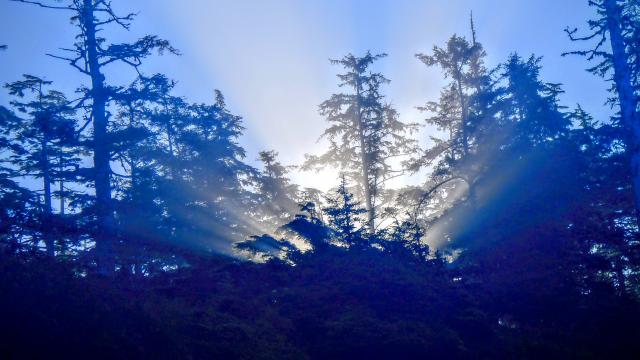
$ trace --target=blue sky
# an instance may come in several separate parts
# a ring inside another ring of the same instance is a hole
[[[140,13],[129,32],[116,29],[108,33],[116,41],[130,40],[145,34],[156,34],[171,41],[184,55],[151,59],[143,69],[147,73],[161,72],[178,81],[177,94],[185,96],[191,101],[211,102],[214,88],[222,90],[232,111],[244,117],[247,130],[241,141],[248,151],[248,160],[253,161],[261,149],[276,149],[285,164],[301,164],[305,153],[320,152],[324,144],[315,142],[327,124],[317,113],[317,105],[337,90],[335,74],[339,69],[327,61],[350,52],[360,54],[367,50],[389,53],[388,57],[380,61],[377,68],[393,81],[385,91],[404,121],[420,121],[424,116],[414,108],[436,98],[444,81],[438,69],[428,69],[413,57],[416,52],[429,52],[434,44],[441,45],[454,33],[469,35],[469,12],[473,11],[479,40],[486,47],[488,65],[495,66],[515,50],[525,57],[533,53],[544,57],[542,76],[545,81],[563,83],[566,94],[561,98],[564,104],[573,107],[577,102],[599,119],[607,118],[612,111],[604,105],[607,95],[605,82],[583,71],[588,64],[581,58],[559,56],[564,51],[577,48],[562,32],[566,26],[584,26],[592,11],[585,0],[384,0],[374,1],[352,0],[128,0],[114,2],[114,7],[122,13],[132,11]],[[65,63],[45,56],[71,44],[74,34],[66,13],[0,0],[0,44],[8,44],[10,49],[0,54],[0,84],[15,80],[24,73],[43,76],[56,82],[58,88],[70,92],[86,80]],[[294,180],[306,186],[326,188],[332,184],[334,176],[330,171],[319,175],[311,173],[293,173]],[[114,68],[109,75],[113,83],[127,84],[135,74],[123,68]],[[419,134],[422,144],[426,146],[428,129]],[[0,104],[8,103],[7,92],[0,92]]]

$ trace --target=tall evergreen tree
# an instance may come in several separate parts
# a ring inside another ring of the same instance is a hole
[[[563,107],[559,105],[558,97],[563,91],[560,84],[543,82],[539,75],[541,67],[540,62],[542,58],[531,56],[525,60],[517,54],[512,54],[500,68],[499,78],[503,81],[501,104],[504,110],[501,114],[501,125],[506,127],[512,131],[508,139],[503,139],[503,145],[508,145],[512,148],[516,147],[527,147],[554,140],[560,136],[565,135],[570,124],[569,118],[562,112]]]
[[[563,55],[576,54],[584,56],[590,61],[599,61],[594,65],[588,71],[613,81],[612,90],[616,96],[614,103],[620,107],[619,119],[624,132],[622,138],[625,142],[629,159],[635,197],[637,224],[640,228],[640,118],[638,106],[639,99],[638,76],[637,68],[638,58],[637,38],[639,25],[638,6],[637,1],[601,0],[589,1],[589,5],[595,8],[597,15],[595,19],[589,20],[590,33],[584,36],[577,36],[577,29],[565,29],[572,41],[583,41],[596,40],[595,46],[590,50],[568,52]]]
[[[10,103],[28,117],[22,121],[15,123],[12,130],[13,136],[13,147],[15,154],[13,161],[21,176],[36,178],[42,180],[42,211],[40,215],[40,226],[47,254],[51,256],[55,255],[55,232],[53,202],[55,190],[53,188],[55,182],[63,183],[65,179],[69,177],[68,170],[73,170],[79,162],[75,129],[74,110],[69,106],[69,102],[63,94],[57,91],[45,89],[53,83],[31,75],[25,75],[23,80],[10,83],[5,86],[11,94],[18,98]],[[64,213],[64,188],[61,184],[61,191],[57,193],[61,202],[60,212]]]
[[[160,195],[159,187],[163,180],[161,168],[163,160],[159,135],[150,119],[152,115],[152,108],[157,107],[162,92],[159,88],[165,83],[166,78],[160,74],[148,78],[140,77],[125,90],[121,91],[115,99],[117,110],[109,129],[113,143],[114,175],[113,183],[114,205],[116,216],[118,246],[114,249],[120,258],[122,271],[134,274],[142,274],[145,263],[160,259],[163,254],[157,250],[164,249],[171,238],[171,232],[166,220],[164,203]]]
[[[11,155],[17,152],[22,154],[21,147],[14,144],[14,131],[22,121],[12,111],[0,105],[0,154],[4,155],[0,159],[0,247],[4,250],[7,246],[10,251],[17,251],[25,237],[32,236],[38,231],[35,217],[38,204],[32,191],[22,186],[17,179],[21,175],[12,162]]]
[[[469,154],[471,143],[469,127],[469,97],[468,92],[476,88],[476,80],[471,74],[471,64],[477,65],[484,53],[480,44],[470,44],[465,38],[454,35],[449,40],[445,48],[434,47],[433,55],[419,54],[415,56],[427,66],[440,66],[444,72],[445,78],[451,78],[451,83],[443,90],[440,103],[430,103],[422,109],[434,112],[436,116],[426,119],[430,123],[436,125],[441,129],[449,131],[450,139],[456,139],[449,145],[450,156],[453,161],[459,156],[463,156]]]
[[[439,130],[448,132],[448,139],[433,137],[434,145],[413,161],[412,168],[415,171],[438,160],[432,179],[436,183],[450,179],[452,184],[441,184],[448,188],[456,181],[466,181],[468,198],[474,198],[477,169],[476,149],[483,130],[491,120],[495,113],[490,107],[496,96],[491,90],[491,79],[484,65],[485,51],[476,38],[475,27],[472,16],[470,20],[472,36],[471,44],[466,38],[456,35],[451,36],[444,48],[434,46],[432,55],[419,53],[415,56],[428,67],[437,66],[443,70],[445,79],[450,79],[450,83],[442,89],[439,101],[428,103],[419,109],[433,115],[425,119],[427,123],[436,126]]]
[[[390,160],[411,154],[416,144],[407,135],[415,129],[416,124],[406,124],[398,120],[398,114],[390,105],[384,102],[384,97],[381,93],[381,86],[390,81],[379,73],[372,72],[368,69],[375,61],[386,56],[386,54],[371,55],[368,51],[362,58],[349,54],[342,58],[331,62],[344,68],[347,72],[338,75],[340,86],[351,90],[350,92],[335,94],[320,105],[320,114],[325,116],[330,125],[321,137],[329,140],[329,150],[321,156],[308,156],[304,168],[309,169],[332,165],[337,166],[349,179],[353,180],[359,185],[361,196],[367,211],[367,230],[372,234],[376,229],[377,208],[382,199],[385,183],[401,171],[393,168]]]
[[[118,63],[130,66],[139,71],[142,61],[156,50],[160,52],[166,51],[178,53],[167,41],[154,36],[146,36],[132,43],[108,43],[106,38],[101,36],[106,26],[113,25],[128,29],[136,14],[132,13],[123,16],[117,15],[110,2],[102,0],[31,1],[23,0],[11,0],[23,3],[33,4],[44,8],[67,11],[71,14],[71,20],[78,31],[74,47],[66,51],[70,54],[63,56],[51,55],[67,62],[75,69],[90,79],[90,86],[83,88],[84,96],[82,103],[89,102],[90,119],[92,124],[92,135],[90,145],[94,164],[92,177],[95,194],[94,212],[96,219],[96,229],[95,236],[98,271],[107,274],[114,271],[113,243],[114,239],[114,220],[111,179],[112,175],[111,163],[113,150],[108,130],[110,119],[108,107],[120,89],[108,84],[104,71],[110,65]]]
[[[179,135],[188,124],[189,119],[192,115],[190,107],[186,100],[180,97],[172,95],[173,88],[175,87],[175,82],[162,75],[153,76],[152,88],[155,94],[155,106],[150,110],[149,119],[150,125],[155,133],[158,137],[157,149],[161,158],[160,163],[164,175],[174,179],[179,178],[181,173],[180,152],[180,148],[178,143]]]
[[[634,227],[635,221],[632,183],[630,177],[625,153],[620,148],[618,127],[606,121],[597,122],[579,106],[570,114],[574,125],[570,139],[580,151],[573,161],[581,165],[582,171],[577,172],[576,187],[580,188],[581,203],[572,220],[574,224],[572,228],[575,237],[585,250],[583,252],[589,261],[585,263],[585,275],[590,287],[602,280],[615,284],[620,294],[626,294],[632,284],[627,278],[637,278],[638,270],[637,244]],[[592,274],[607,274],[599,279]],[[636,281],[635,291],[638,291]]]
[[[246,152],[238,142],[243,130],[242,118],[230,112],[221,93],[217,90],[214,105],[198,104],[190,106],[188,115],[180,120],[180,127],[173,136],[178,172],[162,191],[175,208],[169,209],[169,213],[176,217],[178,233],[176,238],[201,246],[217,245],[226,241],[244,240],[257,227],[257,221],[251,218],[249,213],[251,206],[252,196],[246,187],[256,178],[256,169],[243,162]]]

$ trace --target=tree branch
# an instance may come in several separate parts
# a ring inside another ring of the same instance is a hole
[[[36,5],[43,8],[53,9],[60,10],[73,10],[71,11],[77,10],[70,6],[63,7],[65,6],[58,6],[48,5],[38,1],[20,0],[10,0],[10,1],[28,4]]]

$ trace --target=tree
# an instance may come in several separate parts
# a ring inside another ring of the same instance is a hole
[[[64,179],[74,176],[68,173],[73,172],[78,165],[79,161],[75,127],[74,110],[69,106],[69,102],[61,92],[45,89],[53,83],[31,75],[25,75],[23,80],[10,83],[4,86],[9,90],[9,94],[19,98],[10,103],[29,118],[16,122],[11,129],[14,154],[13,162],[21,176],[37,178],[42,180],[42,194],[43,202],[40,217],[40,226],[47,254],[51,256],[55,256],[55,227],[52,201],[54,192],[51,188],[56,181],[61,184],[58,194],[61,203],[60,212],[64,215]],[[28,100],[22,101],[27,95],[33,95]]]
[[[574,266],[577,274],[579,266],[574,264],[586,258],[577,255],[583,249],[570,234],[572,209],[584,197],[582,178],[578,181],[575,174],[581,173],[582,157],[577,154],[579,147],[570,141],[570,117],[559,104],[558,96],[562,91],[560,84],[548,83],[540,79],[540,59],[534,56],[525,59],[514,53],[504,63],[489,71],[482,71],[482,78],[476,83],[468,83],[463,94],[468,106],[468,152],[463,145],[464,139],[461,129],[451,138],[439,142],[454,147],[454,155],[445,147],[435,147],[424,152],[436,159],[445,157],[436,166],[429,182],[419,192],[412,189],[403,192],[402,205],[413,207],[391,227],[392,235],[407,238],[409,244],[421,245],[421,228],[426,228],[425,240],[444,251],[462,251],[458,264],[468,270],[467,276],[473,276],[476,266],[494,274],[501,273],[505,283],[515,287],[518,279],[527,275],[546,277],[548,269]],[[456,91],[449,91],[450,97],[441,98],[440,103],[452,110],[445,110],[442,105],[436,115],[454,121],[459,127],[462,112],[459,101],[449,101],[456,98]],[[447,196],[437,208],[430,207],[430,203],[443,193]],[[463,41],[457,40],[453,49],[465,48]],[[515,275],[515,264],[520,264],[523,273]],[[467,191],[468,196],[459,201],[462,190]],[[469,188],[457,188],[464,181]],[[453,87],[448,85],[443,94]],[[519,256],[526,256],[529,260],[525,261]],[[450,59],[441,54],[440,58]]]
[[[434,46],[432,55],[420,53],[415,56],[429,67],[438,66],[443,70],[445,79],[452,79],[442,90],[439,102],[430,102],[417,109],[434,114],[426,119],[427,123],[436,126],[439,130],[448,132],[448,139],[433,137],[434,145],[413,161],[411,168],[416,171],[423,167],[431,165],[434,161],[439,160],[432,177],[436,183],[449,179],[465,181],[467,188],[468,198],[474,199],[477,168],[476,149],[480,141],[481,134],[496,112],[490,107],[496,98],[491,88],[491,78],[484,65],[485,52],[481,44],[477,42],[475,27],[471,16],[470,21],[473,42],[454,34],[448,41],[444,48]]]
[[[160,96],[158,88],[158,82],[164,83],[165,79],[163,75],[155,75],[149,78],[141,77],[135,80],[126,90],[120,91],[114,99],[117,106],[117,111],[113,120],[110,124],[109,131],[112,141],[112,159],[120,165],[127,175],[113,173],[121,178],[128,178],[131,186],[135,185],[139,171],[146,167],[151,166],[157,156],[156,149],[159,143],[158,136],[153,128],[153,124],[149,119],[151,115],[151,107],[159,101]],[[156,161],[154,165],[158,166]]]
[[[513,149],[525,149],[551,141],[561,136],[566,135],[570,122],[568,117],[562,113],[563,107],[559,105],[558,97],[563,91],[560,84],[543,82],[539,78],[541,58],[532,56],[525,60],[517,54],[512,54],[505,63],[501,65],[499,78],[504,82],[504,86],[501,90],[502,94],[501,105],[503,109],[501,125],[510,130],[510,134],[505,133],[502,144],[509,146]]]
[[[328,206],[323,208],[329,219],[329,223],[335,231],[340,241],[348,245],[354,245],[363,239],[364,228],[361,224],[361,215],[367,213],[366,209],[361,208],[360,203],[354,199],[354,195],[350,193],[347,187],[347,180],[345,175],[342,175],[341,180],[334,197],[327,197]]]
[[[585,256],[589,261],[583,262],[587,272],[585,276],[591,287],[604,280],[616,286],[619,294],[624,295],[637,291],[638,258],[637,253],[638,248],[635,225],[635,210],[633,192],[633,187],[628,169],[627,155],[620,141],[618,125],[605,121],[597,122],[579,106],[570,114],[574,125],[570,139],[580,151],[573,161],[580,164],[581,171],[577,172],[576,186],[582,189],[580,194],[581,200],[578,210],[572,220],[574,236],[584,249]],[[592,274],[606,274],[602,280]]]
[[[10,155],[20,151],[20,147],[15,145],[13,139],[13,131],[21,121],[13,112],[0,105],[0,153],[5,154],[0,160],[0,240],[3,250],[7,245],[10,252],[18,250],[24,238],[37,232],[34,216],[36,201],[32,191],[23,187],[15,180],[21,176],[11,162]]]
[[[116,25],[128,30],[131,22],[136,16],[132,13],[122,16],[117,15],[110,2],[103,0],[68,0],[61,3],[57,1],[43,1],[11,0],[18,2],[36,5],[45,8],[71,12],[71,20],[78,30],[77,40],[72,49],[64,49],[68,56],[49,55],[68,62],[72,67],[90,79],[90,86],[82,89],[84,93],[81,103],[91,102],[88,106],[93,131],[90,148],[93,154],[93,184],[95,192],[94,212],[96,219],[96,257],[99,273],[110,274],[114,269],[113,245],[114,237],[114,216],[113,211],[111,177],[112,146],[108,132],[110,119],[108,106],[121,89],[108,85],[105,75],[105,68],[112,64],[119,63],[133,67],[138,72],[143,60],[157,50],[161,53],[165,51],[177,54],[176,50],[167,41],[148,35],[132,43],[120,43],[108,44],[107,39],[99,35],[107,25]]]
[[[601,60],[589,69],[590,72],[614,81],[611,91],[617,95],[614,103],[620,108],[619,117],[624,130],[622,137],[626,144],[626,150],[629,156],[630,168],[634,190],[637,224],[640,228],[640,117],[638,113],[638,48],[637,44],[638,28],[638,4],[634,1],[602,0],[593,0],[588,3],[596,9],[597,18],[589,21],[589,25],[591,33],[584,36],[576,36],[577,29],[565,29],[571,41],[582,41],[597,40],[596,44],[591,50],[575,51],[568,52],[562,55],[575,54],[584,56],[590,61]],[[610,45],[610,51],[605,48],[606,44]]]
[[[468,91],[477,87],[477,79],[471,75],[472,63],[477,67],[473,69],[478,71],[477,66],[484,55],[481,45],[475,43],[471,45],[465,38],[454,35],[447,42],[446,49],[434,46],[433,55],[415,54],[418,59],[428,66],[440,66],[444,72],[445,78],[451,78],[451,83],[442,91],[440,103],[430,103],[420,109],[433,112],[437,115],[427,119],[427,122],[436,125],[441,129],[447,129],[451,135],[450,153],[451,159],[455,161],[456,156],[463,156],[468,154],[470,150],[469,117],[469,98]]]
[[[114,101],[117,111],[108,129],[111,134],[114,164],[113,179],[114,208],[116,216],[118,246],[114,249],[121,262],[121,271],[138,275],[145,271],[149,272],[149,267],[144,264],[159,263],[167,258],[167,245],[171,239],[171,230],[166,221],[165,204],[160,196],[160,185],[163,181],[161,148],[160,137],[151,120],[153,107],[157,107],[163,93],[162,88],[167,80],[162,74],[149,77],[140,77],[126,89],[120,91]]]
[[[161,190],[168,207],[168,212],[174,219],[177,239],[197,246],[206,248],[223,242],[240,241],[253,234],[253,230],[259,229],[258,221],[250,217],[252,194],[245,188],[256,178],[257,170],[243,162],[246,152],[238,142],[243,130],[241,117],[231,113],[228,109],[221,92],[217,91],[214,105],[198,104],[188,106],[188,112],[178,121],[180,125],[172,135],[176,154],[172,158],[176,168],[169,168],[170,177]]]
[[[392,169],[391,159],[408,155],[415,149],[415,141],[406,136],[415,130],[416,124],[406,124],[399,121],[397,112],[388,104],[384,102],[384,97],[380,92],[381,86],[389,82],[382,74],[369,71],[369,67],[377,60],[386,56],[386,54],[373,55],[368,51],[362,58],[349,54],[339,60],[331,60],[332,64],[341,65],[347,72],[338,75],[340,87],[350,88],[351,92],[335,94],[320,105],[320,114],[325,116],[330,125],[320,137],[329,139],[329,150],[321,156],[308,156],[303,168],[310,169],[331,165],[338,166],[345,176],[357,183],[367,211],[367,230],[373,234],[376,229],[377,208],[382,199],[385,183],[392,178],[397,176],[403,171]]]
[[[282,221],[291,217],[298,209],[298,205],[296,201],[297,190],[297,186],[291,183],[287,176],[289,169],[281,164],[277,159],[278,153],[272,150],[270,151],[261,151],[259,154],[259,159],[262,164],[263,168],[257,179],[257,189],[258,194],[257,205],[258,216],[266,226],[275,229],[282,225]]]

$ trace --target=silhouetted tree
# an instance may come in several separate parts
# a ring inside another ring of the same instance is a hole
[[[365,228],[362,224],[362,214],[368,213],[366,209],[361,208],[360,203],[354,199],[354,195],[348,191],[346,176],[342,175],[341,180],[334,196],[327,197],[327,201],[328,205],[323,209],[327,216],[331,227],[335,230],[338,240],[348,245],[354,245],[363,240]]]
[[[622,138],[625,142],[629,158],[635,197],[637,222],[640,227],[640,117],[638,113],[638,54],[637,38],[638,34],[638,4],[634,1],[604,0],[595,0],[588,3],[596,9],[597,17],[589,22],[590,33],[584,36],[576,36],[577,29],[565,29],[571,40],[576,41],[583,41],[596,40],[595,46],[590,50],[568,52],[562,55],[575,54],[584,56],[590,61],[602,60],[587,70],[614,82],[611,91],[616,94],[615,104],[619,106],[619,117],[624,130]],[[605,46],[610,45],[610,50]]]
[[[121,263],[121,271],[139,275],[143,273],[144,264],[167,257],[167,244],[172,240],[172,232],[166,221],[165,203],[161,197],[160,186],[163,181],[162,165],[164,160],[159,133],[151,120],[153,108],[157,107],[162,94],[162,87],[166,82],[166,78],[160,74],[149,77],[140,77],[127,88],[120,91],[114,99],[117,111],[109,127],[113,146],[113,189],[118,243],[115,249]]]
[[[518,55],[513,53],[501,67],[500,78],[505,82],[503,90],[502,105],[505,110],[502,116],[501,124],[513,130],[508,140],[505,136],[503,145],[508,145],[512,148],[518,148],[532,146],[555,140],[566,133],[570,123],[566,115],[562,113],[563,107],[559,105],[558,97],[563,91],[560,84],[542,82],[539,77],[541,59],[532,55],[526,61]]]
[[[275,229],[281,226],[283,221],[290,218],[298,211],[297,196],[297,186],[291,183],[287,176],[289,169],[281,164],[277,159],[278,153],[273,151],[261,151],[259,154],[259,159],[262,164],[263,168],[257,179],[257,211],[262,223],[271,228]]]
[[[54,256],[55,252],[54,240],[57,235],[53,209],[54,183],[59,182],[62,190],[57,194],[60,199],[61,205],[60,211],[64,214],[64,188],[62,184],[66,178],[73,177],[68,173],[77,167],[79,160],[75,129],[74,110],[69,106],[69,102],[63,94],[57,91],[45,89],[53,83],[31,75],[24,75],[24,79],[5,85],[10,94],[18,98],[10,103],[19,111],[25,114],[28,118],[15,123],[8,129],[12,134],[12,148],[15,154],[12,161],[21,176],[30,177],[42,180],[42,211],[40,215],[40,227],[48,256]]]
[[[61,93],[47,90],[50,82],[31,76],[6,86],[15,97],[10,109],[0,105],[0,352],[7,358],[168,358],[490,358],[637,358],[640,351],[640,249],[630,160],[637,149],[624,116],[630,90],[638,96],[640,0],[591,0],[601,19],[589,23],[601,42],[593,52],[579,53],[604,59],[593,72],[612,75],[622,113],[612,121],[596,119],[579,106],[570,112],[559,102],[562,86],[541,79],[541,58],[510,55],[503,64],[488,69],[471,17],[471,40],[455,36],[431,55],[417,55],[429,66],[440,66],[449,82],[438,101],[428,105],[429,122],[450,134],[419,155],[410,136],[415,124],[402,124],[379,90],[388,80],[368,68],[383,55],[348,56],[333,62],[347,68],[338,78],[346,93],[336,94],[319,107],[330,124],[323,136],[330,141],[326,154],[307,158],[306,169],[332,165],[343,170],[339,185],[329,193],[295,186],[274,151],[259,152],[260,170],[245,163],[242,118],[232,113],[219,90],[213,102],[195,104],[175,94],[175,82],[160,74],[146,76],[138,71],[135,81],[121,87],[105,80],[108,65],[118,63],[136,68],[153,49],[174,51],[166,42],[150,36],[132,44],[108,45],[99,32],[109,24],[127,27],[133,16],[117,17],[107,0],[17,1],[70,12],[79,31],[76,46],[65,60],[93,81],[80,91],[81,100],[69,102]],[[399,163],[410,171],[434,165],[426,183],[393,190],[386,182],[404,172],[393,167]],[[627,68],[629,82],[620,76],[620,51]],[[97,265],[100,271],[116,275],[97,278],[88,273]],[[95,168],[78,168],[92,156]],[[419,157],[411,164],[405,156],[409,151]],[[54,198],[61,198],[60,212],[56,215]],[[386,199],[397,195],[397,201],[391,206]]]
[[[369,67],[377,60],[387,55],[385,54],[372,55],[369,51],[362,58],[350,54],[331,63],[343,66],[347,73],[338,75],[341,87],[349,88],[352,92],[335,94],[320,105],[320,114],[325,116],[330,125],[321,137],[329,140],[329,150],[321,156],[307,156],[304,168],[309,169],[332,165],[338,166],[343,173],[359,185],[367,212],[367,228],[370,233],[375,233],[376,209],[383,197],[383,190],[386,182],[397,175],[400,170],[394,170],[391,166],[390,160],[411,154],[414,149],[414,140],[406,136],[415,129],[416,124],[406,124],[399,121],[397,112],[388,104],[384,103],[384,97],[380,92],[380,87],[390,81],[381,74],[368,71]]]
[[[17,179],[21,176],[9,157],[22,149],[14,144],[15,128],[23,121],[7,108],[0,106],[0,153],[4,155],[0,160],[0,236],[1,246],[3,250],[7,247],[9,252],[17,251],[25,237],[37,235],[37,202],[32,191],[22,186]]]
[[[149,119],[159,137],[159,150],[165,154],[161,163],[167,176],[178,179],[181,173],[180,156],[180,149],[177,144],[177,140],[178,135],[186,125],[191,114],[189,106],[183,98],[171,95],[171,93],[176,83],[162,75],[154,77],[153,87],[157,95],[157,106],[151,110]]]
[[[430,102],[418,109],[434,114],[425,121],[443,131],[448,131],[448,139],[432,138],[434,145],[413,161],[411,168],[414,172],[437,161],[436,167],[431,180],[437,183],[451,178],[451,184],[442,184],[449,189],[457,181],[465,181],[467,189],[467,197],[473,199],[475,195],[475,182],[478,175],[476,150],[484,129],[496,112],[491,106],[495,101],[495,95],[491,88],[491,77],[484,65],[485,50],[477,40],[473,18],[470,18],[472,41],[470,44],[464,37],[453,35],[448,41],[445,48],[435,46],[432,55],[416,54],[417,58],[428,66],[439,66],[443,70],[445,78],[450,78],[451,82],[444,87],[438,102]]]
[[[192,105],[188,114],[181,120],[181,126],[173,136],[178,172],[162,191],[170,205],[169,213],[176,217],[178,223],[176,237],[181,240],[207,247],[209,243],[217,243],[221,240],[236,241],[244,239],[259,228],[257,220],[250,217],[252,197],[246,186],[253,182],[257,175],[256,169],[242,162],[246,155],[245,150],[239,145],[238,140],[243,131],[242,118],[231,113],[227,108],[222,94],[217,91],[214,105],[200,104]]]
[[[470,44],[465,38],[454,35],[447,41],[446,49],[435,46],[433,50],[433,55],[417,54],[417,58],[428,66],[439,66],[443,69],[445,78],[451,78],[451,83],[442,91],[440,103],[433,102],[426,105],[422,110],[434,112],[436,116],[427,119],[428,123],[436,125],[440,129],[449,131],[450,142],[449,149],[451,160],[455,161],[456,156],[465,156],[470,152],[469,105],[470,101],[468,92],[477,88],[480,75],[475,73],[481,71],[478,67],[484,54],[481,45],[476,43]]]
[[[50,55],[68,62],[72,67],[90,79],[90,86],[83,88],[84,97],[81,103],[90,102],[90,120],[92,124],[92,140],[90,144],[94,163],[93,172],[93,184],[95,191],[94,211],[97,225],[95,235],[98,270],[103,273],[111,273],[114,269],[113,245],[114,237],[114,221],[111,180],[112,172],[111,164],[113,151],[108,130],[110,119],[108,106],[120,90],[118,87],[109,85],[105,76],[105,68],[112,64],[119,63],[133,67],[138,72],[144,58],[151,55],[152,51],[178,53],[167,41],[154,36],[146,36],[132,43],[109,44],[103,35],[105,26],[114,25],[128,29],[136,14],[130,13],[124,16],[117,15],[109,1],[102,0],[37,1],[11,0],[35,5],[45,8],[71,12],[71,22],[79,29],[73,49],[65,49],[70,54],[64,56]]]

